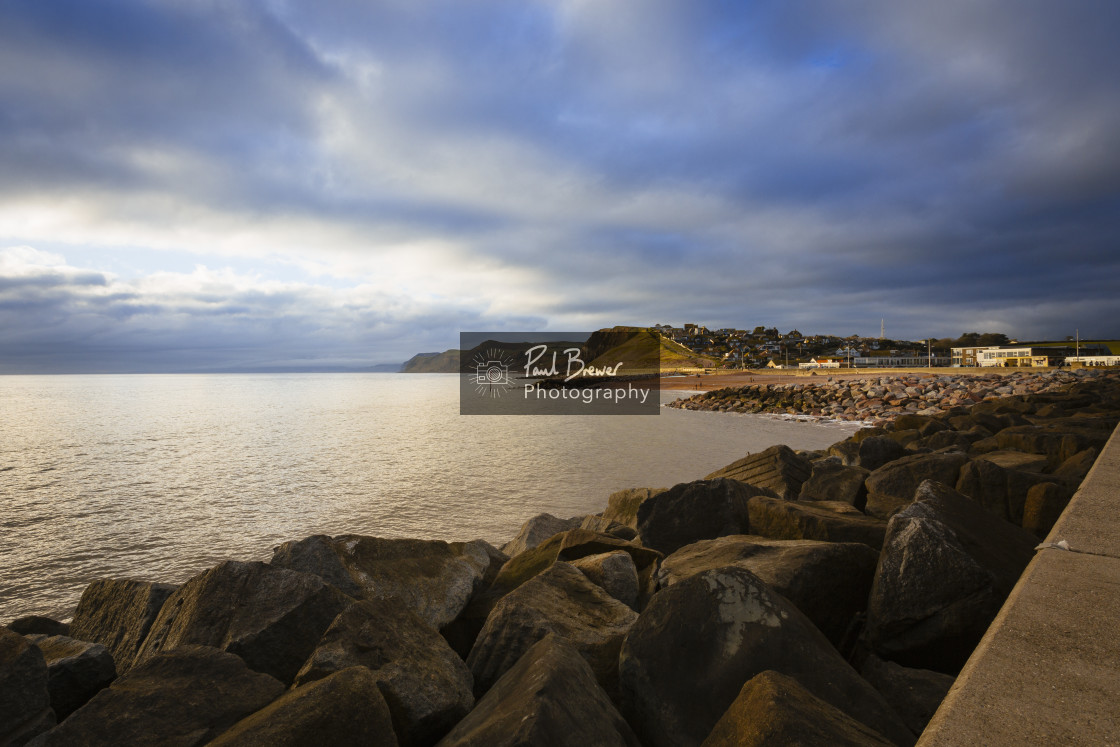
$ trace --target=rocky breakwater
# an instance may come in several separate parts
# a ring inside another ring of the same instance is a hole
[[[936,415],[951,409],[1003,397],[1028,395],[1060,391],[1072,383],[1097,375],[1108,375],[1101,372],[1064,370],[1038,373],[1026,371],[1007,374],[886,375],[855,379],[827,378],[822,381],[788,384],[758,384],[720,389],[676,401],[666,406],[682,409],[753,414],[760,413],[831,418],[840,420],[879,421],[886,422],[902,414]]]
[[[0,744],[159,744],[612,745],[913,744],[1054,520],[1120,420],[1120,381],[1114,376],[1076,376],[1059,389],[982,400],[936,413],[906,414],[817,452],[797,452],[781,445],[744,457],[705,478],[667,488],[637,488],[613,494],[600,514],[565,519],[544,515],[531,519],[501,550],[483,541],[452,543],[345,535],[311,537],[277,547],[270,563],[226,561],[178,586],[111,578],[90,584],[68,624],[29,616],[0,629]]]

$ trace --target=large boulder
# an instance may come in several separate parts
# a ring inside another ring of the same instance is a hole
[[[1054,468],[1077,453],[1089,448],[1100,450],[1108,440],[1112,429],[1107,426],[1108,420],[1096,424],[1090,419],[1065,418],[1060,421],[1051,421],[1038,425],[1022,425],[1004,429],[995,435],[1001,449],[1018,451],[1046,456],[1049,467]]]
[[[894,743],[829,703],[814,695],[793,678],[768,669],[750,679],[704,741],[701,747],[767,747],[771,745],[827,745],[831,747],[893,747]]]
[[[600,686],[587,662],[568,642],[554,634],[549,634],[532,646],[495,683],[467,717],[463,720],[439,743],[439,747],[510,747],[541,744],[576,747],[621,746],[638,747],[637,738]]]
[[[1016,525],[1022,525],[1025,507],[1026,495],[1033,486],[1047,482],[1062,482],[1059,478],[1033,471],[1008,468],[990,460],[979,458],[964,465],[961,469],[955,487],[957,491],[977,502],[990,512]]]
[[[989,513],[973,501],[942,484],[925,481],[916,492],[916,501],[891,518],[869,600],[868,617],[865,633],[872,649],[882,658],[912,667],[929,669],[955,675],[976,646],[1030,559],[1037,540],[1029,533]]]
[[[567,562],[557,561],[546,570],[504,597],[493,609],[466,661],[474,676],[476,696],[481,696],[537,642],[552,632],[566,640],[587,660],[601,685],[612,695],[617,689],[618,653],[625,635],[638,616],[631,608],[615,599]]]
[[[69,624],[60,622],[48,617],[35,615],[19,617],[6,625],[12,631],[24,635],[31,635],[36,634],[50,636],[60,635],[69,636]]]
[[[56,719],[51,707],[48,686],[48,669],[41,650],[23,636],[5,627],[0,627],[0,745],[21,745],[55,725]]]
[[[788,500],[796,500],[801,491],[803,483],[811,476],[812,464],[808,459],[784,445],[777,445],[755,454],[750,454],[725,467],[710,474],[704,479],[711,480],[722,478],[733,479],[759,488],[766,493]]]
[[[769,669],[795,678],[805,689],[898,744],[913,742],[909,731],[875,690],[850,667],[818,629],[800,611],[749,571],[732,567],[703,572],[683,580],[656,594],[627,636],[619,660],[622,711],[647,747],[700,744],[736,699],[744,682]]]
[[[612,552],[588,556],[571,561],[571,563],[592,581],[601,587],[610,595],[633,609],[637,610],[641,590],[637,569],[630,554],[620,549]]]
[[[364,667],[357,666],[344,669],[316,682],[291,690],[262,709],[238,722],[208,745],[214,747],[252,745],[266,745],[270,747],[299,747],[316,744],[340,746],[376,745],[380,747],[395,747],[398,743],[394,732],[389,709],[372,673]]]
[[[489,557],[489,564],[471,599],[454,620],[440,628],[440,632],[458,655],[465,660],[493,604],[488,594],[503,566],[510,558],[488,542],[480,540],[475,542],[486,551]]]
[[[54,729],[39,738],[35,745],[145,745],[170,744],[191,747],[204,744],[243,718],[263,708],[283,693],[285,687],[272,676],[251,671],[239,657],[204,646],[185,646],[140,662]]]
[[[254,670],[271,675],[285,684],[289,684],[334,618],[354,600],[318,577],[257,562],[227,561],[192,578],[168,598],[137,655],[137,662],[183,645],[212,646],[238,655]]]
[[[112,655],[118,675],[130,669],[142,644],[164,603],[177,588],[173,585],[126,579],[100,579],[89,584],[82,595],[70,625],[69,637],[103,645]]]
[[[865,481],[871,472],[861,466],[847,466],[831,460],[824,460],[814,464],[811,476],[803,485],[799,500],[804,501],[843,501],[862,511],[866,503],[866,490]]]
[[[750,530],[752,534],[775,539],[808,539],[833,542],[860,542],[877,550],[881,547],[886,526],[885,521],[867,516],[847,504],[836,502],[794,502],[759,496],[750,499],[748,506]]]
[[[1001,468],[1036,472],[1041,471],[1047,467],[1047,458],[1043,455],[1038,455],[1015,451],[996,450],[979,455],[976,459],[993,463]]]
[[[62,636],[31,635],[27,638],[42,650],[48,669],[48,686],[52,708],[60,722],[84,704],[98,692],[111,684],[116,677],[114,662],[107,648],[101,645]]]
[[[353,605],[335,619],[295,679],[298,688],[345,669],[360,665],[370,670],[388,705],[397,736],[403,745],[431,744],[468,713],[474,704],[471,673],[442,637],[406,605],[389,601],[363,601]]]
[[[461,543],[408,539],[387,539],[356,535],[332,537],[317,535],[298,541],[288,542],[277,548],[270,563],[275,566],[314,574],[353,597],[372,600],[400,599],[432,627],[441,628],[457,618],[482,582],[491,562],[486,543],[479,541]]]
[[[1088,473],[1095,462],[1098,452],[1096,448],[1088,448],[1071,456],[1061,463],[1052,473],[1054,477],[1074,483],[1080,483]]]
[[[903,667],[897,663],[884,661],[872,654],[867,656],[860,670],[863,677],[878,690],[915,735],[921,735],[954,682],[953,676],[929,670]]]
[[[905,447],[897,441],[887,436],[876,436],[861,440],[857,454],[857,465],[869,471],[873,471],[891,462],[905,457],[908,453]]]
[[[895,512],[912,501],[917,487],[925,480],[932,480],[949,485],[955,485],[961,468],[968,460],[967,456],[957,453],[917,454],[895,460],[872,472],[866,483],[868,491],[865,512],[870,515],[886,520]]]
[[[574,529],[556,536],[543,543],[512,558],[504,564],[489,590],[476,600],[478,605],[486,605],[487,613],[499,599],[546,569],[558,560],[570,562],[589,556],[620,551],[627,553],[633,561],[638,575],[640,588],[646,590],[662,556],[660,552],[619,538],[582,529]]]
[[[663,589],[696,574],[728,566],[736,566],[750,571],[796,606],[818,627],[835,646],[839,647],[854,618],[864,611],[878,559],[878,553],[866,544],[794,540],[776,540],[755,536],[739,535],[698,542],[682,548],[665,559],[656,576]]]
[[[667,554],[695,541],[734,534],[747,533],[749,525],[747,502],[755,495],[771,495],[768,491],[733,479],[719,478],[679,484],[665,492],[645,500],[638,509],[638,533],[642,545]]]
[[[547,513],[542,513],[526,521],[515,538],[502,546],[501,552],[510,557],[537,546],[546,540],[558,534],[580,526],[584,517],[580,516],[562,519]]]
[[[613,520],[605,518],[599,515],[592,514],[584,517],[579,526],[579,528],[612,536],[625,540],[631,540],[637,537],[637,533],[636,529],[629,526]]]
[[[1035,485],[1028,490],[1025,501],[1022,527],[1040,538],[1045,538],[1059,519],[1072,497],[1072,491],[1066,486],[1048,482]]]
[[[604,519],[622,524],[636,530],[638,509],[646,500],[667,490],[667,488],[633,488],[614,492],[608,498],[608,507],[601,513]]]

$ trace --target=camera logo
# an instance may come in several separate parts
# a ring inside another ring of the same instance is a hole
[[[474,383],[480,396],[500,397],[504,393],[514,387],[509,369],[512,361],[508,353],[499,349],[491,349],[475,356],[474,360],[475,366]]]

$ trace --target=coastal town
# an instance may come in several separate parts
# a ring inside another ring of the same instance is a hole
[[[678,326],[657,323],[651,328],[664,337],[710,359],[712,367],[791,369],[846,368],[1008,367],[1101,366],[1120,366],[1120,340],[1081,340],[1074,334],[1061,341],[1019,341],[1001,333],[966,333],[957,338],[933,338],[914,341],[887,338],[881,329],[879,337],[804,334],[795,328],[784,334],[774,327],[757,326],[750,330],[730,328],[712,329],[691,322]]]

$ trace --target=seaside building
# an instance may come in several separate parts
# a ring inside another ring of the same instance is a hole
[[[1120,356],[1110,355],[1098,355],[1096,356],[1071,356],[1064,359],[1066,365],[1076,366],[1095,367],[1120,366]]]

